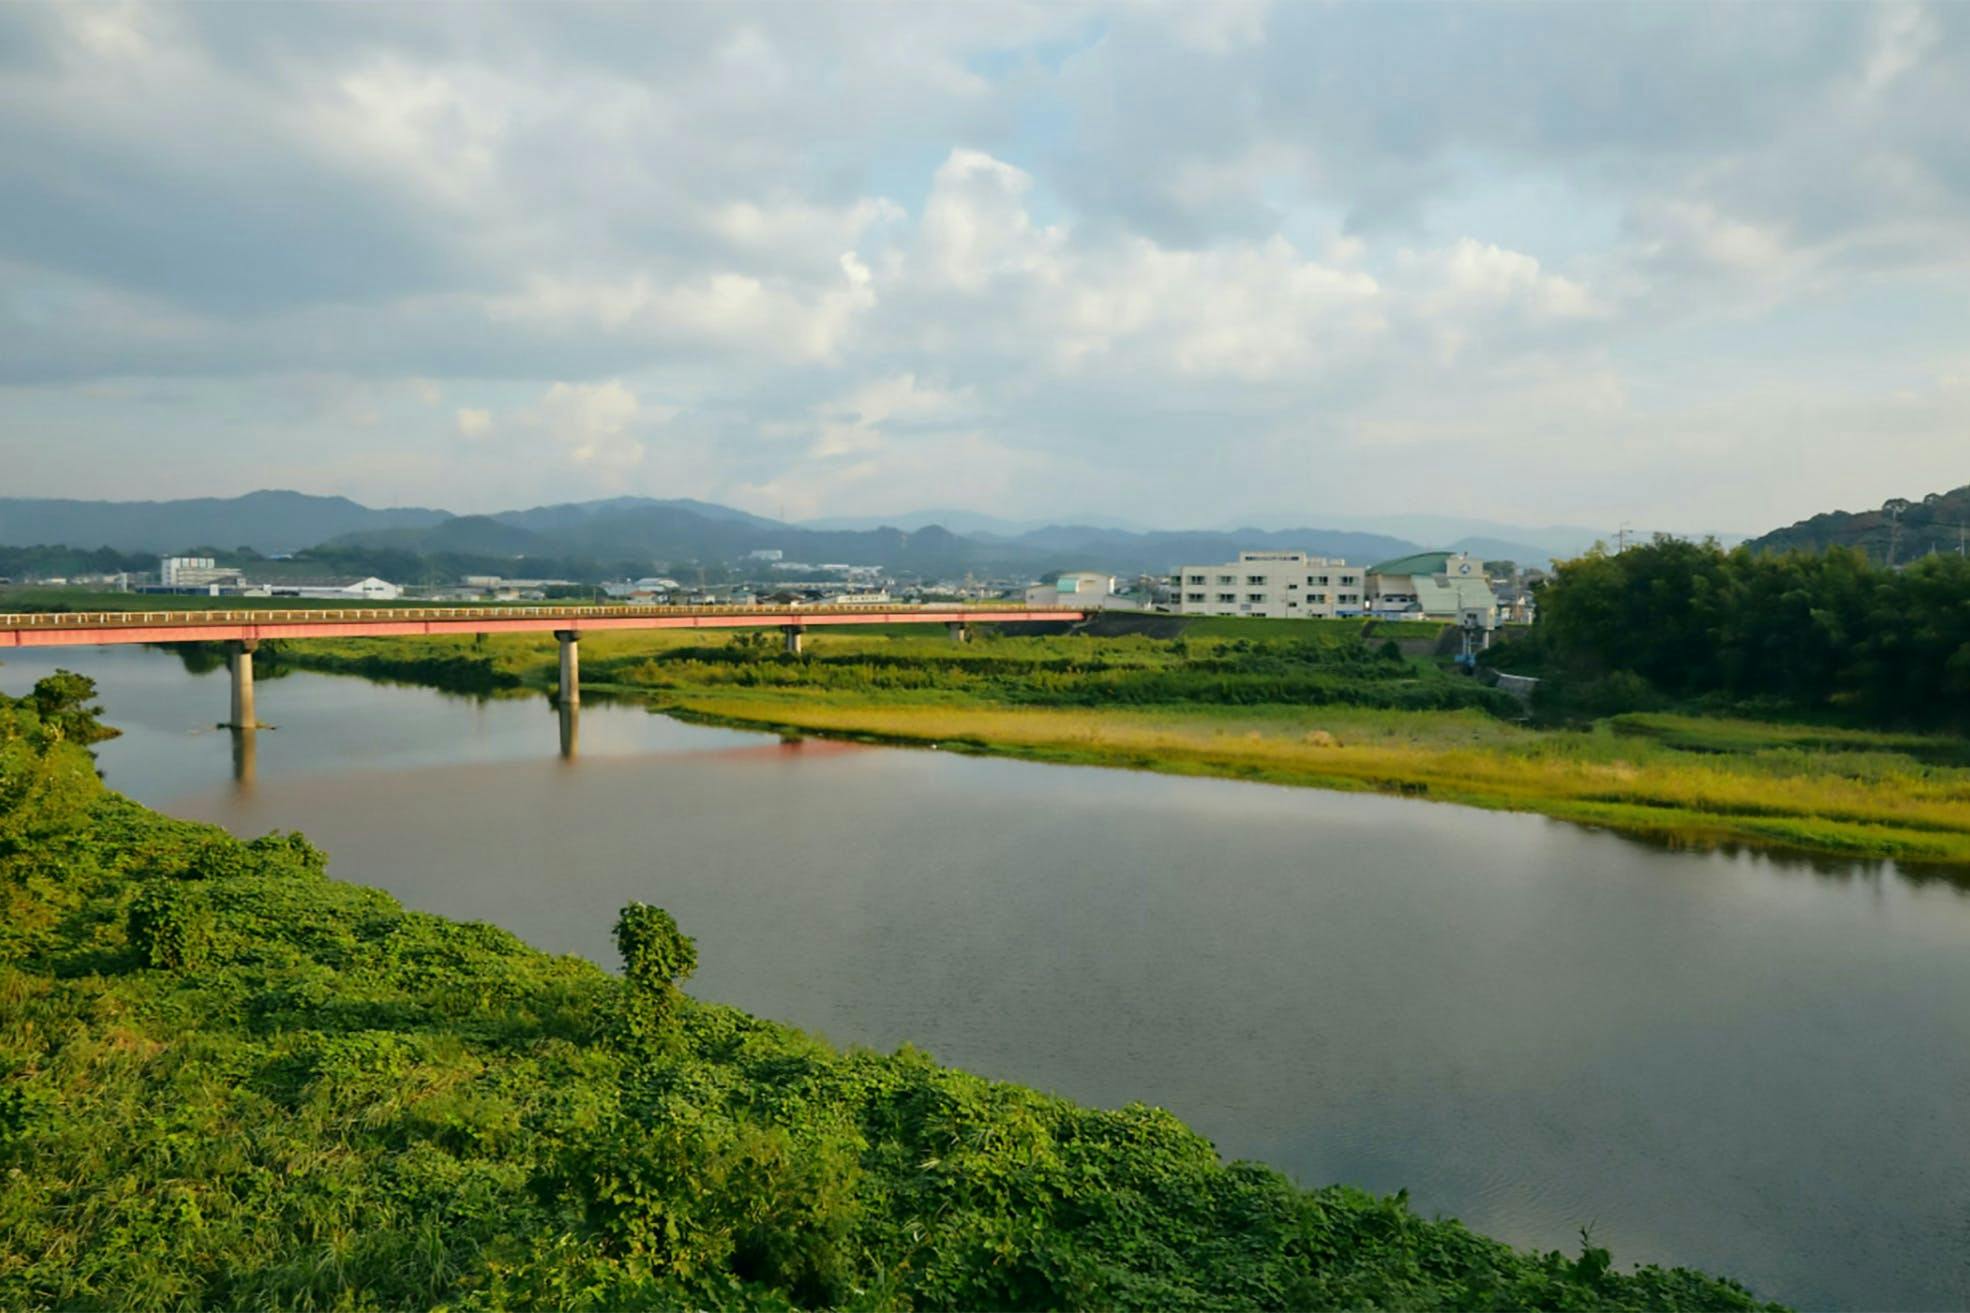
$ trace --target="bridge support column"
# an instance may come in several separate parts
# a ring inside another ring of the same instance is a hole
[[[572,761],[577,757],[579,732],[579,702],[563,702],[558,706],[560,756],[563,760]]]
[[[233,774],[237,792],[244,794],[252,792],[257,774],[257,729],[231,729]]]
[[[950,622],[947,626],[948,634],[951,642],[962,644],[970,641],[972,635],[969,625],[964,622]]]
[[[256,638],[228,642],[227,647],[227,659],[231,677],[230,718],[227,726],[235,730],[249,731],[257,728],[253,671],[253,656],[258,644]]]
[[[562,630],[554,632],[559,644],[559,703],[565,707],[571,707],[579,704],[579,635],[577,631]]]
[[[804,630],[802,626],[794,625],[782,626],[784,641],[784,651],[791,655],[800,655],[803,650],[803,638]]]

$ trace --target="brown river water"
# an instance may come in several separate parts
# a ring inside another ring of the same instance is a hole
[[[585,706],[573,759],[562,757],[556,714],[539,700],[483,701],[310,673],[263,680],[250,764],[224,730],[225,674],[193,674],[171,653],[125,648],[8,653],[0,690],[17,694],[57,664],[93,675],[122,737],[99,748],[107,782],[149,805],[248,834],[298,828],[331,853],[331,872],[443,915],[496,922],[541,947],[613,964],[609,926],[631,898],[665,905],[700,943],[695,992],[856,1045],[916,1044],[946,1062],[1104,1106],[1139,1100],[1169,1107],[1232,1156],[1263,1160],[1308,1185],[1344,1181],[1390,1193],[1518,1245],[1577,1249],[1581,1227],[1626,1262],[1683,1263],[1738,1277],[1762,1294],[1812,1308],[1922,1309],[1970,1307],[1970,884],[1876,865],[1811,864],[1751,854],[1673,852],[1542,818],[1388,798],[761,736],[682,724],[631,706]]]

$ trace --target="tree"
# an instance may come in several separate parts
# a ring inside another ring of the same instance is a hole
[[[38,681],[28,699],[43,726],[58,738],[81,744],[87,744],[114,737],[117,731],[104,726],[97,720],[104,708],[91,704],[97,693],[93,679],[59,668],[55,673]]]

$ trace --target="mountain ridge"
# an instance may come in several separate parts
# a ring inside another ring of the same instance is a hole
[[[1745,545],[1759,552],[1795,550],[1821,551],[1835,546],[1860,548],[1877,562],[1905,563],[1932,552],[1958,552],[1970,541],[1970,484],[1943,492],[1929,493],[1918,499],[1891,499],[1875,510],[1823,512],[1749,540]]]
[[[267,489],[237,497],[138,502],[0,498],[0,546],[112,547],[122,551],[179,552],[197,546],[286,554],[313,548],[358,549],[433,555],[669,562],[736,561],[755,551],[778,550],[790,561],[868,565],[929,575],[1090,568],[1121,574],[1164,574],[1183,565],[1231,560],[1240,550],[1298,550],[1367,565],[1434,545],[1542,565],[1550,555],[1538,542],[1479,536],[1438,544],[1368,530],[1311,527],[1161,530],[1123,527],[1104,517],[1092,523],[1021,522],[974,514],[966,523],[999,525],[965,532],[909,514],[870,528],[822,527],[850,520],[788,523],[699,499],[628,496],[463,515],[429,507],[371,508],[347,498]]]

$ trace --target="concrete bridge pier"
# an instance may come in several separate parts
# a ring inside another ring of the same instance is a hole
[[[558,708],[560,757],[565,761],[572,761],[578,756],[579,722],[580,713],[578,702],[562,702]]]
[[[803,638],[804,630],[802,626],[794,625],[782,626],[784,641],[784,651],[791,655],[800,655],[803,650]]]
[[[947,631],[951,642],[960,644],[969,642],[972,636],[970,626],[963,621],[947,623]]]
[[[252,791],[257,775],[257,730],[233,728],[230,732],[232,751],[233,777],[237,793],[246,794]]]
[[[227,662],[231,677],[230,718],[226,726],[239,732],[257,729],[253,672],[253,655],[258,645],[258,639],[233,640],[227,644]]]
[[[559,704],[564,707],[573,707],[579,704],[579,633],[572,630],[557,630],[555,636],[559,643]]]

